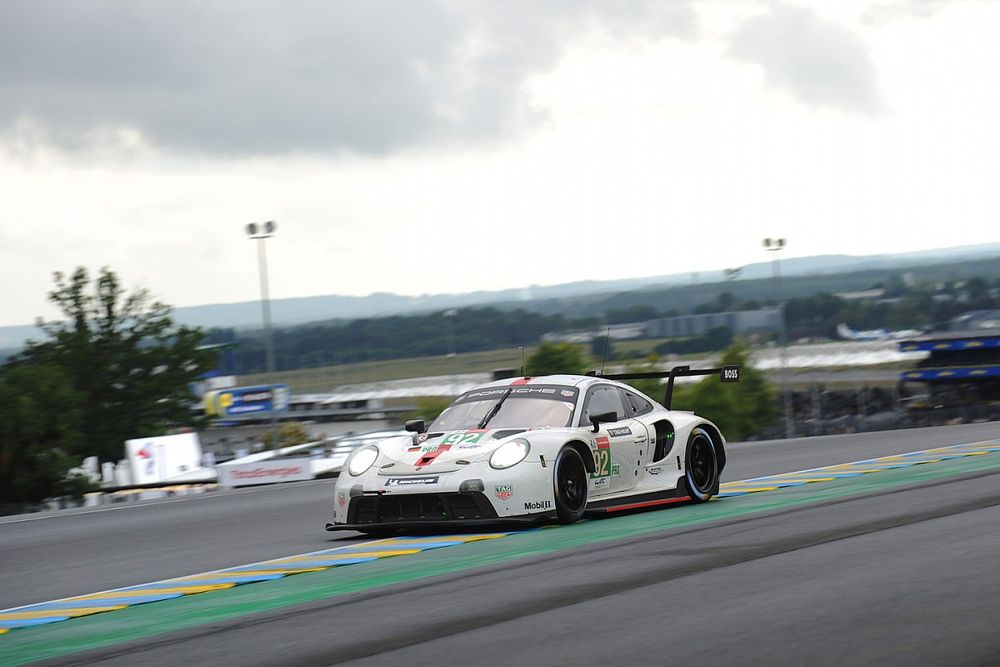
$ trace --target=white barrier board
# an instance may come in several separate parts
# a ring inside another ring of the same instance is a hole
[[[258,484],[266,484],[282,482],[308,480],[314,477],[308,458],[266,460],[243,463],[228,463],[217,465],[218,481],[221,486],[233,487]]]
[[[131,484],[152,484],[173,478],[200,468],[202,454],[197,434],[193,432],[173,435],[131,439],[125,442],[126,458],[129,462],[131,471]]]

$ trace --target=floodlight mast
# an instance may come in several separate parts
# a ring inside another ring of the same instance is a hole
[[[271,416],[272,448],[276,449],[280,446],[279,431],[277,421],[276,370],[270,304],[269,287],[265,241],[276,232],[276,224],[273,220],[262,223],[248,223],[245,229],[249,238],[257,241],[258,259],[260,283],[262,318],[264,331],[267,372],[268,381],[270,385],[271,403],[270,418]]]
[[[775,298],[777,302],[779,321],[779,345],[781,365],[781,380],[786,438],[794,438],[795,434],[793,409],[788,387],[787,358],[787,329],[781,283],[780,264],[778,252],[786,246],[786,238],[766,238],[761,242],[766,252],[772,252],[772,269]]]

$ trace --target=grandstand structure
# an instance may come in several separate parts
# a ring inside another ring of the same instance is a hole
[[[912,409],[960,409],[983,412],[983,418],[995,418],[993,413],[1000,413],[1000,329],[983,329],[979,330],[946,332],[936,336],[900,341],[899,348],[902,352],[926,352],[928,356],[916,364],[915,368],[900,373],[900,380],[903,385],[922,384],[926,389],[926,400],[914,402]]]

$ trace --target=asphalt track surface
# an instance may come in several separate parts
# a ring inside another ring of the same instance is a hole
[[[984,471],[571,549],[321,600],[76,655],[80,664],[175,664],[186,661],[213,664],[451,664],[469,661],[484,665],[633,663],[650,665],[692,659],[708,664],[998,664],[1000,638],[1000,472]],[[151,502],[111,509],[9,518],[0,521],[0,608],[79,594],[330,547],[354,537],[321,532],[330,503],[330,483],[313,482]],[[1000,437],[1000,424],[953,427],[732,445],[726,479],[732,480]]]

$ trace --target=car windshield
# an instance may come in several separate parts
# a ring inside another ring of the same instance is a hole
[[[570,425],[578,393],[575,388],[543,385],[535,386],[524,385],[520,386],[502,387],[473,390],[461,396],[435,420],[429,429],[431,433],[482,428],[543,427],[565,427]],[[485,426],[482,421],[488,417]]]

